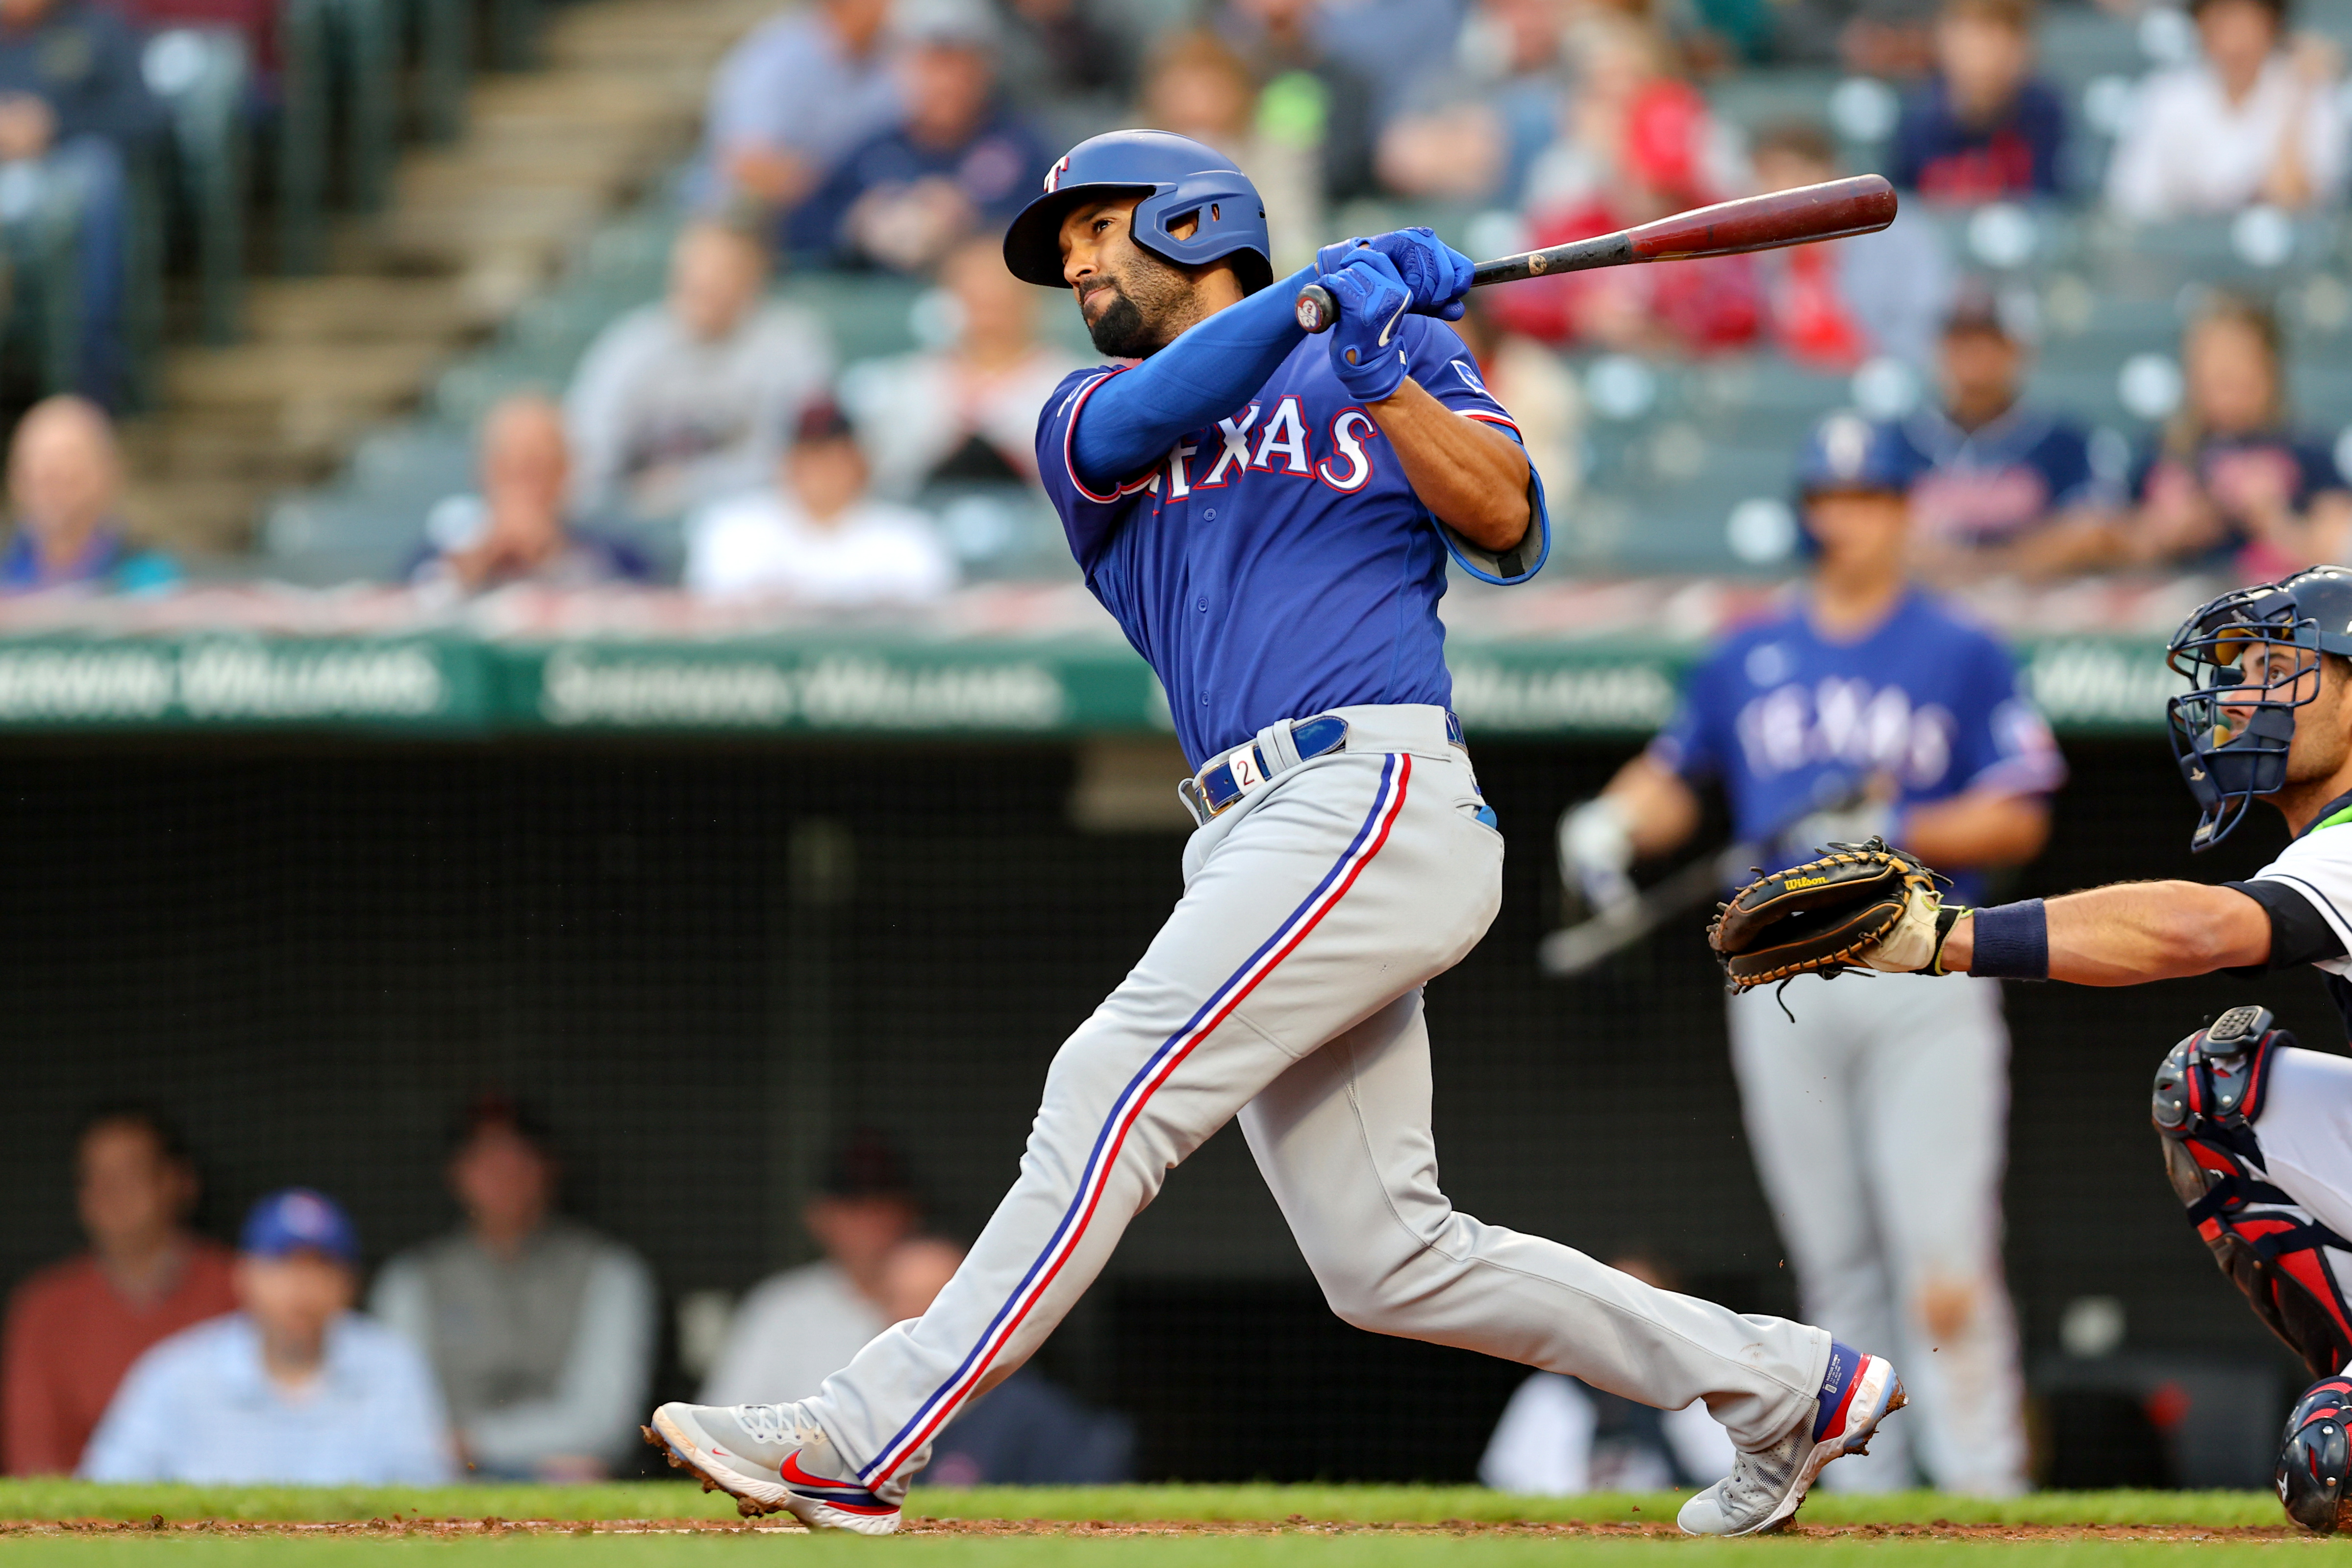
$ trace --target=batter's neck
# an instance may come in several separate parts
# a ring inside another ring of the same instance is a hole
[[[1809,615],[1818,632],[1834,641],[1856,641],[1880,626],[1909,590],[1908,575],[1902,570],[1835,570],[1825,566],[1814,575]]]

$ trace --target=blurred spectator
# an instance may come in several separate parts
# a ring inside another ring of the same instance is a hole
[[[199,1190],[195,1167],[173,1130],[151,1110],[123,1105],[101,1110],[85,1122],[76,1143],[76,1207],[90,1250],[42,1270],[17,1286],[10,1302],[0,1364],[5,1403],[0,1406],[0,1458],[10,1475],[71,1474],[125,1372],[152,1344],[196,1322],[234,1309],[229,1250],[190,1231],[186,1224]]]
[[[1327,205],[1373,193],[1373,94],[1366,78],[1326,49],[1318,27],[1318,0],[1229,0],[1213,19],[1213,30],[1247,63],[1259,89],[1257,120],[1266,134],[1279,141],[1317,149]]]
[[[942,1487],[989,1485],[1103,1485],[1132,1479],[1134,1437],[1132,1424],[1121,1415],[1091,1411],[1044,1376],[1033,1361],[969,1404],[938,1434],[925,1475],[926,1485]],[[964,1256],[963,1249],[943,1239],[918,1237],[901,1242],[888,1254],[881,1278],[881,1302],[887,1320],[896,1322],[920,1317],[953,1277]]]
[[[1559,0],[1479,0],[1465,25],[1453,69],[1433,72],[1418,83],[1380,139],[1379,164],[1384,184],[1405,197],[1486,203],[1516,208],[1538,158],[1556,135],[1566,103],[1562,76],[1563,19]]]
[[[154,1346],[131,1368],[84,1455],[79,1474],[95,1480],[319,1484],[433,1484],[456,1479],[441,1402],[423,1357],[400,1334],[351,1310],[357,1292],[360,1243],[348,1218],[324,1195],[299,1187],[273,1194],[257,1204],[246,1220],[234,1277],[238,1311],[184,1331]]]
[[[2268,580],[2312,564],[2352,559],[2352,494],[2324,438],[2294,429],[2288,415],[2277,324],[2268,311],[2244,299],[2220,296],[2192,322],[2184,338],[2185,403],[2133,478],[2132,494],[2137,507],[2127,546],[2135,559],[2220,568],[2231,562],[2242,580]]]
[[[1004,29],[1001,69],[1006,88],[1016,102],[1035,105],[1066,104],[1083,99],[1108,105],[1124,100],[1131,85],[1133,62],[1130,41],[1098,11],[1094,0],[1002,0],[999,15]]]
[[[1910,487],[1915,560],[1920,580],[1948,585],[2003,574],[2037,578],[2113,563],[2118,494],[2093,467],[2087,432],[2071,416],[2022,406],[2021,399],[2030,352],[2005,326],[1990,289],[1966,290],[1944,326],[1939,355],[1940,406],[1921,409],[1898,423],[1895,433],[1906,459],[1918,472]]]
[[[1489,1488],[1514,1493],[1557,1496],[1599,1491],[1656,1491],[1705,1487],[1729,1471],[1735,1452],[1727,1434],[1697,1400],[1677,1411],[1662,1411],[1593,1387],[1565,1375],[1538,1372],[1523,1381],[1507,1402],[1479,1463],[1479,1479]],[[1643,1256],[1613,1259],[1611,1267],[1662,1290],[1679,1290],[1670,1271]]]
[[[0,592],[18,592],[75,584],[128,592],[148,591],[173,584],[181,574],[169,557],[132,546],[119,513],[122,485],[121,462],[111,423],[102,408],[79,396],[58,394],[34,405],[20,420],[9,448],[8,486],[16,528],[0,560]]]
[[[1579,78],[1560,138],[1539,157],[1528,179],[1529,246],[1546,246],[1601,235],[1719,199],[1746,183],[1736,138],[1713,118],[1697,89],[1670,74],[1667,42],[1654,29],[1615,12],[1595,14],[1578,35]],[[1497,324],[1543,340],[1662,353],[1700,352],[1745,346],[1761,329],[1762,308],[1751,258],[1734,257],[1555,275],[1503,289],[1495,311]]]
[[[1160,45],[1149,65],[1141,93],[1140,119],[1147,124],[1204,142],[1227,154],[1248,174],[1264,198],[1276,275],[1285,275],[1312,260],[1317,247],[1326,241],[1319,152],[1312,141],[1268,133],[1260,118],[1257,86],[1244,60],[1213,32],[1196,30],[1175,35]]]
[[[472,593],[525,581],[563,588],[646,580],[652,573],[644,555],[628,544],[575,525],[569,517],[570,453],[561,409],[538,394],[517,394],[496,404],[483,421],[480,462],[481,493],[447,498],[436,505],[427,521],[428,546],[410,575],[419,586]]]
[[[803,1207],[803,1224],[824,1255],[819,1260],[775,1275],[761,1283],[742,1301],[701,1393],[702,1402],[718,1404],[788,1402],[808,1397],[893,1320],[883,1312],[884,1277],[889,1255],[919,1227],[920,1208],[910,1176],[898,1151],[877,1134],[867,1130],[834,1152],[818,1194]]]
[[[151,34],[179,27],[231,30],[244,41],[247,59],[265,85],[265,95],[274,101],[280,58],[279,15],[284,0],[117,0],[116,8]]]
[[[1465,315],[1455,326],[1488,387],[1516,422],[1530,461],[1543,485],[1548,506],[1561,514],[1580,491],[1582,475],[1580,450],[1585,409],[1580,384],[1559,356],[1524,336],[1498,329],[1493,319],[1493,290],[1471,293]]]
[[[427,1354],[465,1455],[486,1476],[559,1481],[598,1479],[635,1451],[644,1406],[650,1390],[659,1307],[654,1275],[634,1250],[555,1212],[560,1171],[543,1130],[514,1104],[495,1097],[477,1103],[447,1167],[448,1185],[466,1218],[462,1228],[391,1260],[370,1297],[373,1314]]]
[[[1318,0],[1314,26],[1325,56],[1363,78],[1372,90],[1374,126],[1382,125],[1401,110],[1416,83],[1431,72],[1443,69],[1454,59],[1465,9],[1465,0]]]
[[[2065,126],[2064,105],[2056,89],[2035,75],[2032,0],[1947,0],[1936,28],[1937,71],[1906,99],[1895,137],[1890,176],[1898,186],[1940,201],[1964,203],[2060,195]]]
[[[1758,258],[1774,340],[1790,356],[1814,368],[1849,371],[1872,356],[1886,355],[1922,368],[1931,361],[1942,321],[1957,287],[1953,269],[1935,227],[1918,217],[1899,215],[1892,226],[1877,233],[1768,253]],[[1769,192],[1835,179],[1840,172],[1833,141],[1822,127],[1799,120],[1759,132],[1752,152],[1758,184]]]
[[[693,591],[715,597],[772,597],[835,609],[921,601],[938,597],[954,586],[955,568],[929,519],[919,512],[870,496],[870,466],[847,419],[835,405],[822,402],[804,411],[774,485],[716,505],[689,523],[685,581]]]
[[[941,266],[940,280],[954,318],[955,341],[943,350],[864,362],[845,377],[841,395],[873,467],[875,488],[883,496],[904,500],[938,481],[1035,482],[1034,433],[1039,411],[1063,378],[1083,365],[1078,357],[1035,336],[1036,315],[1045,294],[1013,277],[1005,266],[1000,240],[991,235],[966,241]]]
[[[573,489],[584,515],[663,518],[757,484],[770,470],[793,417],[832,379],[835,351],[822,323],[800,306],[761,298],[770,275],[766,247],[759,237],[740,228],[705,221],[688,225],[672,246],[667,298],[621,315],[604,329],[583,356],[565,399],[565,416],[577,469]]]
[[[831,173],[848,151],[898,121],[904,101],[885,29],[891,0],[818,0],[806,7],[789,9],[754,30],[732,49],[715,74],[707,115],[706,199],[717,205],[732,200],[769,212],[782,212],[804,201]]]
[[[2284,45],[2284,0],[2191,0],[2204,59],[2155,75],[2140,85],[2108,171],[2107,200],[2123,217],[2143,222],[2231,212],[2258,202],[2296,210],[2337,200],[2346,179],[2345,120],[2334,89],[2334,49],[2315,40],[2291,52]]]
[[[787,218],[785,235],[793,252],[836,263],[863,263],[908,273],[926,271],[966,235],[983,230],[999,234],[1035,191],[1052,157],[1027,125],[1008,110],[996,90],[996,24],[980,0],[912,0],[915,13],[898,18],[907,46],[899,62],[907,107],[901,122],[853,146],[824,184]]]
[[[142,152],[164,128],[163,113],[143,81],[141,40],[121,14],[83,0],[0,0],[0,164],[37,165],[45,182],[65,188],[78,208],[76,288],[80,341],[76,390],[110,408],[119,405],[123,392],[122,312],[129,209],[126,162]]]

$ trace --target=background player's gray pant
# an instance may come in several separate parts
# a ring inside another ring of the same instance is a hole
[[[1849,1458],[1824,1473],[1824,1484],[1854,1491],[1910,1486],[1914,1459],[1939,1489],[2003,1496],[2023,1490],[2025,1458],[2016,1324],[2000,1260],[2000,1195],[2008,1107],[2008,1041],[1997,980],[1855,974],[1827,981],[1802,977],[1785,991],[1793,1024],[1767,988],[1734,997],[1728,1006],[1733,1060],[1759,1175],[1794,1269],[1803,1313],[1849,1343],[1885,1352],[1900,1367],[1912,1405],[1906,1422],[1883,1427],[1867,1457]]]
[[[1807,1414],[1826,1366],[1829,1336],[1798,1322],[1748,1316],[1647,1286],[1559,1244],[1486,1225],[1454,1211],[1439,1188],[1431,1125],[1432,1071],[1420,988],[1474,946],[1498,907],[1502,838],[1475,819],[1481,804],[1465,752],[1447,744],[1441,709],[1398,706],[1351,709],[1349,751],[1301,764],[1198,831],[1187,844],[1185,894],[1139,963],[1056,1055],[1015,1184],[929,1312],[880,1334],[804,1408],[886,1497],[919,1469],[931,1435],[962,1403],[1008,1375],[1034,1352],[1103,1266],[1122,1230],[1173,1167],[1234,1115],[1335,1312],[1362,1328],[1465,1347],[1580,1377],[1592,1385],[1669,1409],[1702,1397],[1739,1443],[1760,1448]]]

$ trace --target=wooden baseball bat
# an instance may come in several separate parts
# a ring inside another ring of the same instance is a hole
[[[1665,217],[1633,228],[1477,264],[1472,282],[1474,287],[1553,274],[1647,262],[1743,254],[1875,232],[1888,227],[1896,214],[1896,194],[1885,177],[1872,173],[1733,200]],[[1310,282],[1297,296],[1298,323],[1309,333],[1326,332],[1339,318],[1339,304],[1328,289]]]

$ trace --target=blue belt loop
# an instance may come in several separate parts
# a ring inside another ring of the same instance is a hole
[[[1192,779],[1180,782],[1179,792],[1187,806],[1202,824],[1288,768],[1272,765],[1263,747],[1255,741],[1231,750]],[[1338,751],[1344,747],[1349,731],[1348,721],[1335,715],[1324,715],[1293,724],[1289,736],[1300,763]]]

